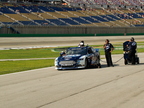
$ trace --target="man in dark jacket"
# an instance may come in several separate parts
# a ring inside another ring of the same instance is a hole
[[[104,45],[105,46],[103,46],[105,51],[105,55],[107,63],[107,65],[108,67],[113,66],[111,55],[111,53],[114,49],[113,45],[111,43],[110,44],[108,39],[107,38]]]
[[[133,63],[131,64],[135,64],[135,58],[136,60],[135,55],[137,47],[137,43],[135,42],[133,36],[130,40],[130,42],[128,44],[129,52],[129,56],[128,54],[129,58],[129,60]]]

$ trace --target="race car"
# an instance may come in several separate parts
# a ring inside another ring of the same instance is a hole
[[[65,53],[61,53],[60,56],[55,59],[55,66],[57,70],[68,69],[77,69],[82,68],[95,67],[99,67],[99,68],[101,67],[100,60],[100,56],[99,49],[95,49],[89,46],[85,46],[83,47],[72,47],[67,49]]]

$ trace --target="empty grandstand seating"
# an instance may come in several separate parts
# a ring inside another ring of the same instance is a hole
[[[46,12],[56,12],[50,8],[45,6],[46,7],[42,6],[38,6],[38,8]]]
[[[7,16],[1,15],[0,16],[0,21],[3,22],[15,22],[11,19],[6,17]]]
[[[105,8],[88,9],[84,10],[78,7],[78,8],[73,7],[61,6],[54,6],[26,5],[16,5],[9,4],[5,5],[1,5],[0,10],[0,22],[6,25],[39,25],[58,26],[84,26],[82,25],[91,26],[109,26],[107,27],[115,26],[119,27],[128,26],[143,26],[144,22],[143,17],[144,19],[144,11],[139,9],[134,11],[131,9],[103,9]],[[119,5],[123,4],[130,3],[131,5],[142,4],[143,1],[139,0],[139,2],[131,1],[132,0],[127,0],[127,2],[121,2],[121,0],[91,0],[88,2],[83,1],[85,0],[79,0],[79,3],[86,3],[88,4],[93,3],[98,4]],[[75,2],[75,0],[67,0],[67,2]]]
[[[57,19],[48,19],[48,20],[56,25],[60,25],[58,26],[63,25],[61,26],[69,25]]]
[[[134,6],[143,5],[144,1],[142,0],[88,0],[90,1],[84,0],[63,0],[66,2],[71,3],[75,3],[88,4],[93,4],[106,5],[131,5],[129,6],[133,5]]]
[[[12,10],[13,12],[18,13],[16,12],[23,13],[30,13],[27,11],[21,6],[13,7],[15,6],[9,6],[8,8]]]
[[[37,24],[31,21],[19,21],[24,25],[37,25]]]
[[[54,25],[45,20],[34,20],[34,22],[36,22],[42,25]]]
[[[13,12],[6,7],[1,7],[0,10],[0,12],[7,14],[15,14],[15,12]]]

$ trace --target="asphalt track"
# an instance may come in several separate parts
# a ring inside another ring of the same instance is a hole
[[[37,37],[10,37],[12,38],[8,37],[1,37],[0,40],[0,48],[20,48],[37,47],[45,47],[66,46],[73,46],[78,45],[81,40],[85,41],[85,45],[103,45],[105,41],[105,39],[108,39],[112,42],[110,43],[115,43],[117,42],[122,43],[127,40],[128,40],[132,37],[133,37],[137,40],[135,41],[144,41],[144,36],[140,35],[142,36],[108,36],[110,37],[105,36],[101,36],[85,37],[39,37],[41,38]]]
[[[114,67],[106,67],[106,62],[101,62],[103,68],[78,69],[80,70],[66,70],[58,71],[53,67],[44,68],[16,73],[4,75],[0,75],[0,108],[144,108],[144,83],[143,85],[144,80],[143,75],[144,77],[144,58],[143,53],[138,53],[140,60],[140,64],[136,65],[124,65],[123,59],[118,62],[115,62],[123,56],[123,54],[117,55],[112,55],[113,60],[114,64]],[[110,37],[108,37],[112,43],[116,42]],[[103,43],[106,37],[104,37],[99,43]],[[9,47],[21,47],[19,46],[10,46],[6,45]],[[60,45],[66,45],[64,44],[57,44]],[[124,36],[124,41],[126,38]],[[118,41],[123,41],[122,39]],[[142,39],[139,40],[143,41]]]

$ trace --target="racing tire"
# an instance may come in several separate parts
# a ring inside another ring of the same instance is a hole
[[[57,69],[57,71],[62,71],[64,69]]]
[[[98,68],[98,65],[94,65],[95,68]]]
[[[88,68],[88,59],[86,57],[85,62],[84,68]]]
[[[101,64],[99,62],[98,67],[99,68],[101,68]]]

